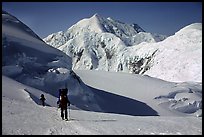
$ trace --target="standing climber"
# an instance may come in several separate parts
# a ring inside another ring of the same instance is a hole
[[[61,114],[62,120],[65,120],[63,119],[68,120],[67,115],[67,106],[70,106],[70,101],[68,99],[67,95],[68,89],[67,88],[63,89],[60,89],[60,94],[58,103],[60,108],[61,108]]]
[[[41,99],[41,103],[44,107],[45,105],[45,100],[46,100],[43,93],[42,95],[41,93],[40,101]]]

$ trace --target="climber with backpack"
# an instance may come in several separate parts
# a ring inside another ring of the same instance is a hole
[[[61,116],[62,120],[68,120],[67,115],[67,106],[70,106],[70,101],[68,99],[67,92],[68,94],[68,89],[66,88],[64,89],[59,89],[59,100],[57,102],[59,108],[61,108]]]

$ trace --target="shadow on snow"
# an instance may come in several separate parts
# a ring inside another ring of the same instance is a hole
[[[98,104],[103,111],[103,112],[108,113],[122,114],[126,115],[139,116],[158,116],[158,113],[146,104],[142,102],[126,97],[108,92],[98,89],[91,87],[87,85],[93,92],[96,100]]]

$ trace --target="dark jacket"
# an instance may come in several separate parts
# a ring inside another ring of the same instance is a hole
[[[44,96],[44,94],[41,94],[40,100],[44,102],[46,100]]]
[[[67,109],[67,106],[71,105],[70,104],[70,100],[69,102],[67,95],[61,94],[60,97],[59,103],[59,107],[63,109]]]
[[[45,106],[45,100],[46,100],[44,96],[44,94],[41,94],[40,100],[42,101],[42,105]]]

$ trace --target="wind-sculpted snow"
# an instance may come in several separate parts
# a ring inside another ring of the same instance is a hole
[[[189,114],[193,114],[198,117],[202,116],[202,84],[200,83],[178,83],[168,95],[162,95],[154,98],[160,101],[160,103],[159,105],[166,108],[167,107],[169,107],[171,110]]]

